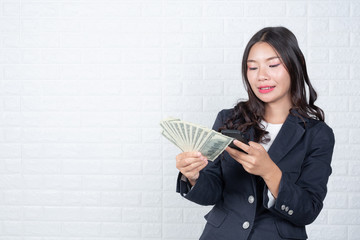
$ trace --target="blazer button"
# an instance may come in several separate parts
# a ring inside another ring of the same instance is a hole
[[[285,210],[286,206],[284,205],[282,205],[281,208],[281,210]]]
[[[245,221],[242,226],[244,230],[245,229],[248,229],[250,225],[251,224],[247,221]]]
[[[285,209],[286,213],[287,212],[289,211],[289,207],[287,206]]]
[[[290,216],[293,214],[293,210],[289,210],[288,213]]]
[[[248,201],[250,204],[254,203],[255,198],[253,198],[255,197],[251,195],[248,197]]]

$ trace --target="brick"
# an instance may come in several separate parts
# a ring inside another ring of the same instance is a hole
[[[204,97],[204,105],[203,110],[206,111],[216,111],[223,108],[230,108],[236,105],[237,99],[238,98],[232,97],[224,97],[220,98],[210,97]]]
[[[143,207],[141,208],[124,208],[122,209],[122,213],[123,221],[125,222],[129,222],[129,223],[133,222],[152,223],[161,222],[162,217],[161,210],[160,208],[147,208]]]
[[[222,63],[224,58],[224,55],[223,50],[219,49],[184,49],[183,52],[183,59],[184,63],[196,64],[201,63]]]
[[[241,81],[241,67],[240,62],[239,64],[223,65],[206,65],[204,71],[204,79],[207,80],[237,80]]]
[[[360,13],[360,3],[355,1],[351,1],[353,2],[350,2],[350,8],[351,16],[354,17],[358,17],[360,16],[359,11]]]
[[[354,224],[359,225],[360,223],[360,219],[359,212],[360,210],[352,209],[343,210],[339,210],[333,209],[335,210],[329,210],[329,223],[332,224],[345,224],[343,225],[350,224]]]
[[[22,35],[21,39],[17,41],[19,45],[20,46],[26,48],[55,48],[60,46],[60,37],[59,33],[55,32],[49,33],[39,32],[34,33],[24,32]]]
[[[360,190],[360,186],[356,183],[359,181],[359,177],[351,176],[332,176],[329,180],[329,193],[330,191],[345,192],[357,192]]]
[[[64,222],[62,226],[63,226],[62,230],[65,235],[75,236],[80,237],[95,237],[100,236],[101,223],[91,222]]]
[[[3,32],[11,32],[20,31],[20,22],[18,17],[0,17],[0,31]]]
[[[162,161],[160,160],[144,160],[142,164],[142,173],[146,175],[161,175],[163,170]]]
[[[319,96],[316,104],[322,108],[325,112],[325,113],[330,112],[348,112],[349,110],[349,100],[347,97],[323,96]],[[339,110],[339,106],[343,106],[340,108]]]
[[[19,157],[19,159],[10,159],[2,158],[0,161],[0,173],[3,174],[17,174],[21,173],[23,168],[22,167],[22,161]]]
[[[340,97],[340,95],[355,96],[358,94],[357,87],[360,83],[359,83],[355,81],[334,81],[330,83],[330,94],[334,96],[339,95]]]
[[[61,18],[22,18],[21,24],[22,30],[23,31],[29,33],[54,32],[59,31],[68,33],[69,32],[80,32],[81,30],[81,20],[77,19]]]
[[[332,168],[332,175],[335,176],[344,176],[348,175],[349,170],[348,169],[348,163],[346,161],[338,162],[334,162],[334,160],[331,164]]]
[[[23,231],[23,225],[21,221],[4,221],[3,220],[2,225],[3,234],[6,235],[21,236],[21,235]]]
[[[177,49],[172,49],[168,48],[163,50],[163,56],[162,54],[163,61],[172,64],[178,64],[182,62],[182,55],[183,55],[181,50]]]
[[[310,46],[319,47],[348,47],[350,44],[350,35],[348,32],[344,32],[340,35],[339,32],[321,32],[321,34],[310,34],[309,37],[309,44]]]
[[[247,91],[246,91],[242,80],[240,79],[236,81],[226,81],[224,84],[224,95],[227,96],[233,96],[237,97],[242,100],[247,99]]]
[[[161,86],[162,86],[160,81],[145,81],[147,82],[141,81],[123,81],[121,86],[122,88],[121,94],[124,96],[157,96],[161,95]]]
[[[143,224],[142,225],[142,234],[141,234],[143,238],[160,238],[162,235],[162,224],[150,223],[145,223]]]
[[[132,238],[141,238],[141,224],[137,223],[126,223],[110,222],[108,223],[103,223],[101,227],[101,236],[108,237],[126,238],[124,237]]]
[[[259,29],[263,28],[265,22],[263,18],[225,18],[224,23],[224,32],[227,33],[233,33],[244,34],[245,43],[246,42],[250,39],[255,32],[256,30],[253,29]]]
[[[164,111],[191,111],[195,112],[197,111],[201,111],[202,109],[203,102],[201,97],[168,97],[164,98],[163,107]]]
[[[173,191],[177,188],[176,187],[177,174],[174,174],[170,176],[164,176],[163,179],[163,190],[168,191]],[[173,162],[174,164],[174,169],[175,167],[175,161]]]
[[[314,225],[318,225],[327,224],[328,222],[328,213],[326,209],[323,209],[320,213],[316,218],[315,221],[311,224]]]
[[[347,129],[335,128],[337,129],[333,129],[334,133],[334,134],[336,137],[336,143],[345,144],[351,142],[351,135],[353,131],[351,131]],[[355,131],[356,133],[356,130]]]
[[[118,207],[101,207],[97,206],[95,207],[85,207],[81,209],[81,213],[80,214],[77,218],[78,218],[78,221],[92,221],[96,222],[101,221],[103,222],[118,221],[122,218],[122,208]]]
[[[104,206],[109,206],[132,207],[136,207],[140,205],[141,203],[141,192],[136,190],[137,189],[129,189],[131,190],[123,191],[103,191],[101,194],[101,204]]]
[[[324,207],[325,205],[327,209],[344,209],[348,208],[348,196],[345,194],[341,194],[337,193],[329,192],[326,197],[324,203]]]
[[[183,209],[181,208],[163,208],[163,222],[170,223],[179,223],[183,222]]]
[[[3,1],[2,11],[2,15],[5,16],[19,16],[20,14],[20,2]]]
[[[215,1],[211,1],[209,2],[204,2],[203,7],[203,15],[206,17],[243,17],[244,15],[244,3],[242,2],[225,2]]]
[[[295,1],[293,2],[286,2],[286,10],[287,16],[292,17],[302,17],[307,15],[307,9],[308,7],[306,2],[300,1]]]
[[[186,1],[167,1],[163,3],[164,9],[164,16],[167,17],[197,17],[201,15],[202,13],[203,6],[202,2]]]
[[[322,17],[326,16],[331,17],[336,17],[349,16],[350,12],[350,9],[349,2],[334,1],[330,2],[314,1],[308,3],[309,15],[310,16]]]
[[[3,203],[5,203],[7,205],[16,205],[16,206],[20,205],[25,204],[23,192],[22,190],[17,190],[13,189],[9,190],[4,189],[2,192],[3,196]]]
[[[347,231],[347,227],[345,226],[324,225],[326,224],[322,225],[310,225],[307,227],[307,231],[309,239],[321,239],[328,240],[343,239],[347,239],[348,234]]]
[[[356,192],[354,192],[349,194],[349,208],[354,209],[360,209],[360,202],[358,201],[360,196],[360,193]]]
[[[22,16],[35,17],[35,16],[40,17],[51,17],[59,15],[60,9],[60,5],[57,3],[52,3],[40,2],[36,3],[30,2],[32,3],[26,3],[26,2],[22,4],[21,9],[21,14]]]
[[[211,96],[222,95],[223,93],[223,83],[219,81],[220,82],[210,81],[212,82],[206,81],[198,81],[196,82],[184,82],[184,89],[183,91],[185,96],[196,96],[200,95],[205,96]]]
[[[193,18],[191,19],[183,19],[182,22],[182,31],[185,33],[191,33],[196,32],[194,33],[205,32],[223,32],[224,30],[224,21],[220,18]]]
[[[20,208],[16,206],[0,206],[0,217],[1,221],[20,221],[22,220],[23,210]]]
[[[20,63],[20,59],[21,53],[18,49],[2,49],[4,50],[0,50],[0,63],[3,64],[18,64]]]
[[[23,159],[22,161],[22,165],[23,173],[28,174],[59,174],[61,170],[62,163],[63,162],[56,159]]]
[[[191,223],[193,224],[181,224],[179,227],[179,224],[164,224],[163,231],[164,237],[168,239],[175,238],[187,239],[188,238],[195,239],[199,237],[200,236],[203,229],[203,224],[195,224]]]
[[[175,32],[171,34],[165,34],[163,37],[163,43],[164,47],[173,48],[187,48],[185,47],[199,48],[202,46],[203,42],[202,38],[203,38],[202,34],[196,33],[183,33]]]
[[[275,5],[271,3],[263,2],[245,2],[245,17],[255,17],[259,16],[266,17],[273,17],[282,16],[286,15],[286,6],[285,2],[279,2]]]
[[[355,162],[351,161],[350,163],[349,161],[349,175],[352,176],[359,176],[360,174],[360,169],[359,171],[360,164],[359,162]],[[357,146],[360,146],[360,144],[357,144]]]
[[[212,207],[206,206],[208,207],[201,206],[203,207],[198,207],[195,209],[192,208],[188,208],[184,209],[184,223],[185,223],[204,224],[206,221],[204,218],[205,215],[210,211]]]
[[[351,31],[358,32],[359,32],[360,28],[360,26],[359,22],[360,18],[358,17],[353,17],[349,22],[349,18],[347,17],[344,17],[340,18],[330,18],[329,21],[329,30],[334,32],[338,31],[341,32],[339,31],[345,32],[343,31],[349,32],[353,32]]]
[[[134,4],[141,4],[141,15],[147,17],[156,17],[161,16],[164,10],[163,7],[163,1],[159,0],[154,0],[150,2],[136,3]]]
[[[350,225],[348,228],[348,239],[350,240],[354,240],[358,239],[360,234],[360,230],[358,226],[354,225]]]
[[[123,179],[123,184],[122,188],[125,190],[132,191],[136,190],[141,191],[141,190],[152,191],[158,191],[162,189],[162,179],[161,177],[157,175],[151,176],[147,176],[143,175],[145,176],[128,176],[130,177],[124,176]]]
[[[157,207],[162,205],[162,192],[156,192],[152,191],[150,192],[142,192],[141,197],[141,205],[145,207]]]
[[[242,62],[242,50],[238,49],[233,49],[229,50],[225,49],[224,54],[224,62],[227,64],[237,64]]]
[[[311,33],[318,33],[320,32],[329,31],[329,20],[327,17],[315,16],[313,17],[309,17],[308,24],[310,34]]]
[[[54,65],[50,65],[46,66],[42,65],[8,65],[4,66],[4,79],[7,80],[58,80],[60,75],[59,72],[59,67]]]
[[[63,198],[62,202],[64,206],[100,206],[101,204],[101,192],[92,190],[88,191],[80,190],[80,188],[76,189],[78,190],[63,190],[62,193]],[[113,207],[116,207],[115,203]]]

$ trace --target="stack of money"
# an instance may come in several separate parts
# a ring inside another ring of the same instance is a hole
[[[220,133],[205,127],[188,122],[182,121],[179,119],[171,118],[160,121],[160,125],[163,129],[162,134],[165,137],[184,152],[193,151],[197,151],[201,152],[203,156],[206,156],[208,160],[213,161],[217,158],[234,139],[230,137],[224,135]]]

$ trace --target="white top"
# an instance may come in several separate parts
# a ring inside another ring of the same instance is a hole
[[[283,124],[276,124],[268,123],[262,120],[261,123],[262,124],[265,126],[265,130],[269,132],[267,135],[270,139],[271,140],[267,143],[261,143],[261,144],[265,149],[267,151],[269,150],[276,137],[280,130]]]
[[[265,126],[265,130],[269,132],[267,135],[270,139],[270,141],[266,143],[261,143],[261,144],[265,149],[267,151],[267,153],[271,146],[279,132],[283,124],[276,124],[268,123],[262,120],[261,123],[261,124]],[[267,203],[269,209],[270,208],[275,204],[275,199],[273,195],[271,193],[269,189],[267,194],[269,199],[268,205]]]

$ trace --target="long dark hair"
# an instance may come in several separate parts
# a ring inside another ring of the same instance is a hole
[[[290,111],[293,115],[295,113],[301,118],[312,118],[324,121],[324,111],[313,103],[317,100],[317,94],[310,82],[308,75],[304,56],[299,47],[296,37],[291,31],[284,27],[268,27],[260,30],[250,39],[244,51],[242,62],[242,70],[243,82],[248,94],[249,100],[240,102],[235,106],[232,117],[226,121],[225,125],[221,129],[237,129],[244,132],[251,128],[254,128],[254,141],[259,142],[268,140],[264,137],[267,132],[263,129],[260,123],[264,118],[265,110],[265,103],[258,99],[252,90],[247,77],[247,61],[250,50],[255,43],[262,42],[268,43],[280,55],[282,62],[290,75],[291,83],[290,91],[292,104]],[[305,83],[308,87],[309,95],[309,101],[307,101]]]

